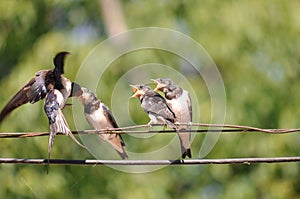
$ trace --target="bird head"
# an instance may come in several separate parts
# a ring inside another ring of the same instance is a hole
[[[80,85],[74,82],[72,82],[72,84],[71,97],[72,97],[76,96],[74,97],[80,97],[81,96],[83,92]]]
[[[88,89],[83,87],[81,87],[81,91],[82,91],[81,95],[78,97],[82,102],[82,103],[86,104],[90,104],[97,100],[97,99],[94,93]]]
[[[173,84],[172,80],[171,80],[168,78],[160,78],[156,79],[150,79],[155,82],[153,83],[156,83],[156,89],[155,87],[154,91],[160,91],[164,92],[164,89],[169,87],[169,86]]]
[[[35,73],[35,75],[36,77],[41,76],[45,77],[44,76],[50,71],[48,70],[41,70]]]
[[[141,98],[150,90],[152,89],[150,87],[145,85],[146,84],[141,84],[137,85],[129,85],[132,87],[134,94],[130,97],[133,98],[135,97],[140,99]]]

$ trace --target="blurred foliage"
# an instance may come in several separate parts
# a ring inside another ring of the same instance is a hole
[[[191,0],[175,1],[144,1],[126,0],[121,2],[125,20],[129,29],[143,27],[155,26],[173,29],[186,34],[202,45],[212,57],[220,70],[226,88],[227,100],[227,108],[226,123],[254,126],[265,128],[295,128],[300,126],[300,109],[298,109],[300,81],[300,19],[299,14],[300,2],[296,1],[267,0],[239,1],[195,1]],[[47,176],[45,167],[33,165],[0,165],[1,186],[0,191],[0,198],[152,198],[300,198],[300,165],[293,163],[279,164],[186,166],[182,167],[171,166],[148,174],[133,174],[125,173],[103,166],[90,167],[78,166],[50,166],[50,172]],[[58,51],[65,50],[72,53],[66,60],[66,76],[73,80],[80,65],[93,47],[107,38],[99,2],[93,1],[73,0],[65,1],[11,0],[0,2],[0,79],[0,106],[4,106],[12,95],[28,81],[39,69],[52,68],[52,58]],[[268,135],[252,133],[242,134],[223,134],[207,158],[287,156],[298,156],[300,149],[300,139],[298,133],[287,135]],[[99,97],[110,106],[111,91],[116,82],[132,65],[154,62],[170,65],[176,63],[166,52],[156,53],[139,52],[138,57],[130,58],[125,56],[114,62],[102,81],[103,87],[97,91]],[[48,131],[48,123],[43,111],[43,101],[33,105],[26,105],[13,112],[0,126],[0,132],[35,131]],[[2,139],[0,149],[2,157],[31,158],[46,158],[48,137],[20,139]],[[90,154],[80,148],[67,137],[59,136],[55,141],[52,157],[76,159],[93,158]],[[205,91],[206,87],[190,74],[186,74],[190,82],[199,89],[201,122],[210,122],[210,98]],[[134,118],[138,124],[147,121],[147,117],[139,108],[138,101],[132,101],[129,107],[136,107]],[[204,136],[198,134],[193,143],[193,156],[196,157]],[[128,145],[138,145],[135,141],[124,137]],[[66,118],[72,118],[72,110],[65,110]],[[75,125],[69,120],[73,130]]]

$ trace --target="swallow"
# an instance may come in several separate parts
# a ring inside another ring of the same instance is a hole
[[[72,140],[80,146],[85,149],[88,149],[78,141],[72,133],[63,113],[62,110],[64,108],[66,100],[65,97],[62,92],[56,89],[51,85],[50,84],[49,92],[47,93],[44,105],[44,110],[48,118],[49,122],[49,126],[50,130],[49,133],[48,154],[48,164],[50,159],[50,155],[53,145],[55,136],[59,132],[70,136]],[[78,96],[82,93],[77,89],[81,89],[79,85],[75,83],[73,83],[72,92],[73,90],[72,95],[79,97]]]
[[[81,87],[82,93],[78,98],[82,103],[84,107],[84,113],[86,118],[88,122],[93,128],[97,130],[111,128],[118,128],[118,126],[112,114],[109,109],[104,103],[99,100],[93,92],[86,88],[82,87],[82,89]],[[99,137],[104,140],[111,144],[112,146],[120,156],[123,159],[128,158],[128,156],[125,150],[124,151],[125,143],[120,134],[116,134],[112,133],[110,134],[99,134]]]
[[[141,85],[131,85],[132,89],[133,87],[134,94],[130,97],[134,98],[135,97],[139,99],[141,103],[141,106],[143,109],[148,115],[150,119],[149,125],[157,123],[160,123],[168,126],[173,129],[177,129],[178,128],[174,125],[175,119],[175,115],[168,105],[167,104],[165,99],[158,93],[154,91],[148,86],[144,84],[139,84]]]
[[[70,97],[80,95],[80,86],[74,82],[61,75],[64,74],[64,60],[68,52],[60,52],[54,57],[53,61],[54,65],[54,69],[50,70],[44,70],[38,71],[32,79],[15,94],[2,110],[0,114],[0,123],[10,113],[15,109],[24,104],[29,103],[33,104],[38,101],[46,98],[44,105],[44,110],[49,120],[50,131],[49,134],[48,157],[48,161],[49,163],[50,154],[52,147],[55,135],[59,132],[70,136],[77,144],[86,149],[86,147],[79,143],[72,133],[61,110],[65,105],[66,100]]]
[[[49,85],[54,85],[54,88],[60,90],[63,94],[65,98],[69,95],[72,89],[72,82],[66,78],[62,77],[61,74],[64,74],[64,59],[68,52],[60,52],[55,56],[53,60],[55,68],[51,70],[41,70],[35,73],[35,76],[24,86],[15,94],[5,106],[0,113],[0,123],[5,119],[7,115],[11,113],[12,111],[20,106],[25,104],[29,102],[29,103],[33,104],[38,101],[45,98],[49,90]]]
[[[192,122],[192,108],[191,99],[189,94],[188,91],[184,90],[177,85],[174,84],[173,81],[168,78],[159,78],[154,80],[153,81],[157,84],[154,90],[155,91],[160,91],[164,93],[166,100],[167,103],[176,116],[174,120],[175,120],[175,124],[179,124],[179,126],[178,130],[189,130],[191,129],[189,125],[188,124]],[[185,158],[187,155],[190,159],[192,157],[191,153],[190,144],[191,134],[189,133],[181,132],[183,133],[178,132],[178,135],[180,140],[182,152],[182,158]],[[181,125],[181,124],[185,124],[186,125]]]

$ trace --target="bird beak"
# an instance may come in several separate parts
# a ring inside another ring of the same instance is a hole
[[[133,94],[130,98],[139,98],[139,93],[137,92]]]
[[[157,80],[153,79],[150,80],[152,81],[156,84],[156,88],[153,90],[155,91],[158,92],[156,91],[161,91],[162,87],[161,87],[159,82]]]
[[[130,85],[132,87],[134,94],[130,97],[132,98],[136,98],[134,97],[139,98],[140,94],[139,89],[134,85]]]
[[[71,96],[80,97],[83,93],[83,92],[80,85],[74,82],[72,82],[72,87]]]
[[[158,84],[158,81],[155,79],[149,79],[152,81],[157,84]]]
[[[138,89],[135,85],[130,85],[130,87],[132,87],[134,93],[135,93],[139,90]]]

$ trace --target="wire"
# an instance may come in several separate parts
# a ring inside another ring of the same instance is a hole
[[[289,133],[300,132],[300,128],[288,129],[265,129],[254,127],[237,125],[223,124],[209,124],[191,123],[189,124],[178,124],[179,126],[182,125],[191,127],[191,130],[180,130],[180,132],[193,133],[209,133],[232,132],[258,132],[272,134],[282,134]],[[109,134],[113,133],[120,134],[125,134],[148,133],[175,133],[177,130],[164,130],[164,126],[160,124],[155,124],[150,126],[148,125],[141,125],[131,126],[119,128],[111,128],[95,130],[91,130],[73,131],[72,134]],[[30,137],[45,136],[49,135],[49,132],[0,132],[0,138],[21,138]],[[151,130],[152,126],[162,126],[163,130]],[[206,127],[206,129],[198,129],[199,127]],[[58,133],[58,135],[62,135],[62,133]],[[193,129],[196,127],[197,129]]]
[[[265,158],[235,158],[213,159],[198,159],[176,160],[77,160],[55,159],[50,159],[49,164],[62,165],[132,165],[130,166],[137,165],[190,165],[213,164],[244,164],[251,165],[249,164],[268,163],[277,163],[296,162],[300,162],[300,157],[267,157]],[[7,158],[0,158],[0,164],[43,164],[47,165],[48,163],[48,159],[29,159]]]
[[[0,158],[0,164],[45,164],[70,165],[190,165],[213,164],[246,164],[269,163],[299,162],[300,162],[300,157],[267,157],[265,158],[234,158],[212,159],[198,159],[176,160],[78,160],[56,159],[46,159],[29,159],[7,158]],[[191,130],[180,130],[180,132],[203,133],[237,132],[244,133],[251,132],[255,132],[271,134],[279,134],[300,132],[300,128],[288,129],[265,129],[254,127],[237,125],[223,124],[209,124],[191,123],[189,124],[178,124],[191,127]],[[165,130],[164,125],[156,124],[154,125],[140,125],[118,128],[114,128],[94,130],[73,131],[72,134],[96,134],[111,133],[122,134],[145,133],[176,133],[176,130]],[[43,136],[49,135],[49,132],[0,132],[0,138],[21,138]],[[154,130],[151,126],[159,126],[163,127],[162,130]],[[63,135],[62,133],[58,133],[58,135]]]

